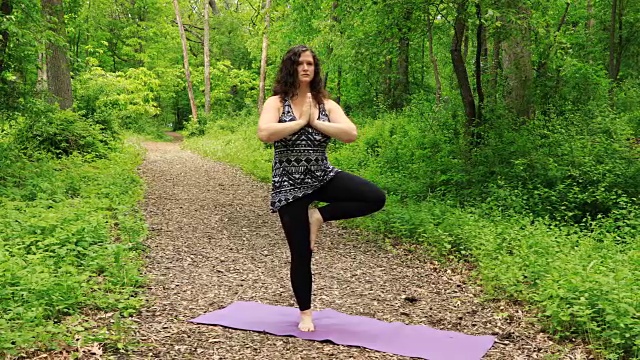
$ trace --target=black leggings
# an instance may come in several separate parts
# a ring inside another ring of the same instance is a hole
[[[317,200],[328,204],[318,209],[324,222],[359,217],[373,213],[383,208],[386,201],[386,194],[374,184],[357,176],[341,171],[326,183],[314,192],[287,204],[281,207],[278,212],[291,255],[290,274],[292,288],[300,311],[311,309],[312,277],[311,266],[312,252],[310,245],[310,232],[308,212],[309,205]]]

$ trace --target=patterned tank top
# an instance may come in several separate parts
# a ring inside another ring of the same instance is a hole
[[[286,137],[274,142],[274,156],[272,166],[272,187],[270,205],[271,212],[277,212],[280,207],[292,201],[302,197],[314,191],[325,183],[340,171],[329,163],[326,153],[327,146],[331,138],[308,125],[298,131]],[[286,98],[283,105],[283,111],[279,119],[280,124],[296,120],[290,100]],[[320,103],[318,121],[330,121],[324,105]]]

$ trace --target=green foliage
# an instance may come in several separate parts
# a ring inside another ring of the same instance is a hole
[[[264,182],[271,181],[271,167],[272,151],[271,146],[262,143],[257,137],[255,126],[255,116],[249,117],[226,119],[210,123],[206,130],[206,136],[187,138],[184,143],[185,148],[195,151],[205,156],[236,165],[259,180]]]
[[[143,278],[139,275],[141,242],[146,230],[138,205],[143,195],[143,186],[134,169],[141,161],[141,151],[126,145],[121,151],[101,160],[87,162],[77,155],[54,161],[42,161],[32,162],[18,159],[16,153],[2,152],[0,158],[2,169],[0,191],[0,310],[3,315],[0,321],[0,353],[17,355],[28,351],[54,349],[73,342],[75,334],[82,335],[87,341],[120,341],[123,329],[93,325],[86,317],[90,312],[116,313],[125,317],[136,311],[142,303],[137,294]]]
[[[368,178],[372,178],[389,193],[404,199],[422,199],[454,189],[460,182],[464,167],[462,156],[463,146],[457,146],[457,128],[450,118],[436,107],[432,107],[426,105],[410,107],[404,114],[385,114],[378,119],[366,122],[359,130],[359,140],[347,146],[338,146],[330,155],[331,160]]]
[[[28,155],[49,154],[58,157],[63,157],[75,154],[100,158],[106,156],[116,141],[113,135],[100,126],[88,120],[69,110],[59,111],[56,107],[35,100],[27,108],[27,112],[24,116],[15,114],[15,118],[6,134],[8,137],[7,141],[16,149],[23,151]]]
[[[125,72],[109,73],[99,68],[93,68],[78,77],[74,82],[75,96],[75,108],[86,117],[91,119],[102,126],[106,133],[113,135],[118,134],[123,130],[127,130],[143,134],[151,134],[159,132],[164,125],[153,119],[159,114],[159,110],[156,99],[159,82],[155,75],[145,68],[130,69]]]
[[[249,109],[253,109],[257,108],[257,104],[258,90],[256,86],[258,79],[256,75],[247,70],[239,69],[234,68],[228,60],[225,60],[211,64],[211,110],[213,118],[219,118],[237,115],[244,113]],[[204,108],[204,67],[198,67],[191,70],[196,101],[201,113]],[[184,76],[183,72],[180,76]]]
[[[476,151],[472,172],[467,178],[469,182],[483,181],[490,184],[490,188],[480,189],[469,186],[480,198],[505,207],[514,207],[540,218],[547,217],[565,222],[578,224],[608,216],[633,206],[634,199],[640,198],[640,164],[637,160],[638,152],[628,143],[632,133],[630,123],[606,110],[592,109],[590,118],[585,118],[571,115],[560,118],[548,117],[538,117],[515,129],[509,118],[492,122],[491,129],[485,129],[486,145]]]

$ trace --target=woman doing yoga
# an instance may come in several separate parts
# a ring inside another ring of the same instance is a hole
[[[312,281],[311,259],[319,229],[324,222],[359,217],[373,213],[383,208],[386,200],[385,193],[371,182],[336,168],[329,163],[326,153],[326,148],[331,138],[347,143],[355,141],[357,136],[357,128],[344,113],[340,106],[329,98],[322,86],[320,64],[317,57],[310,48],[300,45],[292,48],[284,55],[276,79],[272,96],[265,101],[259,120],[257,135],[261,141],[274,144],[270,211],[278,213],[291,255],[290,272],[291,284],[300,312],[299,330],[314,331],[311,307]],[[328,204],[319,208],[309,207],[316,200]]]

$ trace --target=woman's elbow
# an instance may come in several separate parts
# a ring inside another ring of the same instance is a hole
[[[266,131],[265,131],[262,129],[258,129],[257,134],[258,139],[263,142],[266,143],[274,142],[272,141],[270,134]]]
[[[352,131],[348,132],[344,138],[344,142],[347,143],[351,143],[357,140],[357,130],[354,128]]]

